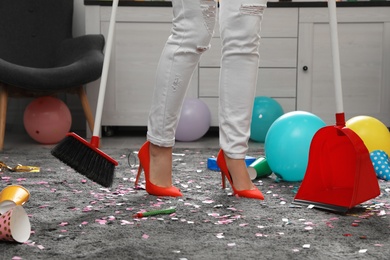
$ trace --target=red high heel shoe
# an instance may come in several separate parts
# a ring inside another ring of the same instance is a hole
[[[161,187],[151,183],[150,178],[150,152],[149,148],[150,146],[150,142],[148,141],[144,143],[144,144],[140,149],[138,155],[139,160],[140,162],[138,171],[137,176],[135,182],[135,187],[137,187],[140,175],[143,169],[144,172],[146,184],[145,188],[146,190],[150,195],[161,196],[177,197],[182,196],[182,194],[179,189],[173,186],[169,187]]]
[[[253,185],[253,188],[249,190],[238,190],[234,187],[230,173],[227,167],[227,166],[223,150],[221,149],[218,154],[217,159],[217,164],[221,171],[222,181],[222,188],[225,189],[226,187],[225,177],[227,178],[233,190],[233,194],[234,194],[240,197],[251,198],[255,199],[264,200],[264,197],[260,190],[258,190],[256,186]]]

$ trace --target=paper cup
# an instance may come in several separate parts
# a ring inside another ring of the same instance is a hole
[[[29,191],[25,188],[19,185],[10,185],[6,187],[0,192],[0,214],[2,214],[6,212],[16,205],[22,205],[29,200],[30,196],[30,195]]]
[[[31,227],[29,219],[27,214],[22,206],[17,205],[5,213],[0,216],[0,241],[11,241],[11,242],[15,241],[20,243],[24,243],[29,239],[31,232]]]
[[[272,174],[272,171],[269,166],[265,157],[261,157],[257,159],[253,162],[253,163],[249,165],[248,169],[247,169],[250,176],[251,180],[254,180],[260,178],[266,177]]]
[[[0,205],[0,215],[1,215],[8,211],[14,207],[16,206],[15,202],[8,200],[1,202]]]

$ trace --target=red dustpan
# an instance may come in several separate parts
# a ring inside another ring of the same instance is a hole
[[[374,198],[380,194],[378,182],[367,148],[361,138],[353,131],[345,126],[345,118],[343,110],[340,65],[338,42],[336,7],[335,0],[328,0],[333,61],[333,69],[336,98],[336,126],[327,126],[317,131],[312,140],[309,153],[308,164],[305,176],[297,193],[292,204],[302,204],[311,205],[323,209],[345,213],[350,209],[359,204],[370,199]]]

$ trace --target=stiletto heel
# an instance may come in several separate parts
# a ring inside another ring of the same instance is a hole
[[[144,144],[140,149],[138,154],[139,162],[139,167],[137,175],[135,182],[135,187],[137,187],[142,170],[144,171],[146,185],[145,186],[146,191],[151,195],[160,196],[164,196],[177,197],[182,196],[182,194],[179,189],[173,186],[169,187],[161,187],[151,183],[150,178],[150,151],[149,146],[150,148],[150,142],[148,141],[144,143]]]
[[[222,183],[222,189],[225,189],[226,187],[226,183],[225,176],[221,171]]]
[[[225,156],[223,150],[221,149],[218,154],[217,159],[217,164],[221,171],[222,179],[222,184],[223,190],[226,186],[225,181],[225,177],[226,177],[230,184],[233,190],[233,194],[234,194],[240,197],[251,198],[255,199],[264,200],[264,197],[260,190],[258,190],[253,184],[253,188],[249,190],[238,190],[234,187],[232,179],[226,163]]]

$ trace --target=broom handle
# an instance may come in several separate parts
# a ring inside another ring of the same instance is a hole
[[[114,35],[117,8],[120,0],[113,0],[112,8],[109,26],[106,46],[104,56],[102,73],[98,97],[97,106],[95,118],[93,134],[91,142],[95,147],[99,147],[99,140],[102,117],[103,108],[105,96],[107,81],[109,69],[111,53]]]
[[[328,6],[330,22],[331,46],[332,53],[333,59],[333,71],[335,91],[336,105],[336,114],[344,114],[343,106],[343,102],[342,97],[343,97],[342,90],[341,76],[340,61],[339,49],[338,36],[337,19],[336,10],[336,5],[335,0],[328,0]]]

